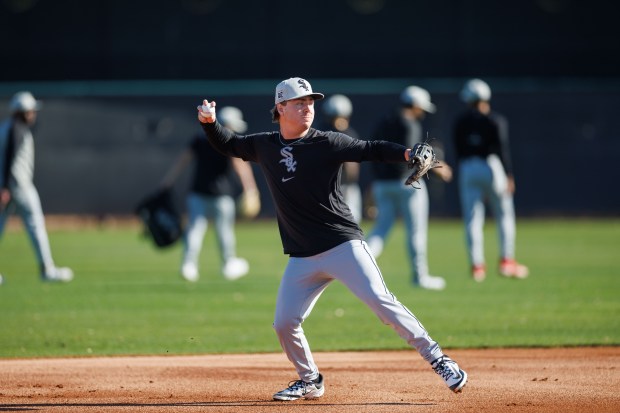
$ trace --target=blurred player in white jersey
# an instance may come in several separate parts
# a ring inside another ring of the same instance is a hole
[[[56,267],[52,255],[39,194],[33,183],[35,142],[31,128],[36,123],[38,112],[41,107],[41,102],[36,100],[30,92],[23,91],[15,94],[11,100],[9,105],[11,117],[0,124],[0,235],[2,234],[7,220],[11,213],[16,213],[21,217],[32,244],[40,270],[41,280],[55,282],[67,282],[73,280],[73,271],[66,267]]]

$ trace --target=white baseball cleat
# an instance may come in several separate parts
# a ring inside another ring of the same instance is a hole
[[[417,278],[419,279],[415,281],[413,283],[421,288],[432,290],[443,290],[446,286],[446,282],[444,278],[438,276],[426,275],[426,276]]]
[[[299,380],[289,383],[289,387],[278,392],[273,395],[273,400],[286,401],[290,401],[297,400],[301,398],[310,399],[314,399],[323,396],[325,389],[323,381],[323,376],[319,373],[319,377],[315,380],[311,382],[306,382],[302,380]]]
[[[431,363],[433,369],[444,381],[451,390],[456,393],[460,393],[467,382],[467,373],[463,370],[459,368],[458,364],[447,356],[443,355]]]
[[[228,259],[222,268],[222,273],[225,278],[230,281],[238,279],[246,275],[249,271],[249,264],[244,258],[233,257]]]
[[[66,267],[52,267],[52,268],[45,270],[41,277],[42,277],[43,281],[56,282],[68,282],[72,280],[74,276],[73,272],[70,268]]]
[[[379,237],[377,236],[373,236],[368,238],[367,243],[369,247],[374,258],[377,259],[382,253],[384,244],[383,240]]]
[[[181,270],[181,274],[184,279],[190,282],[196,282],[199,278],[199,273],[196,264],[189,262],[182,264]]]

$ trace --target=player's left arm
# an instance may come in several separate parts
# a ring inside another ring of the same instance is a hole
[[[445,182],[449,182],[452,180],[453,174],[452,168],[444,161],[439,160],[441,161],[437,161],[437,166],[430,170]]]
[[[514,178],[509,140],[508,121],[502,116],[498,116],[496,119],[497,135],[500,148],[500,158],[505,171],[506,172],[508,189],[509,193],[514,194],[516,189]]]
[[[435,153],[437,158],[436,167],[431,170],[435,175],[445,182],[450,182],[453,177],[453,171],[451,167],[448,163],[442,159],[446,157],[443,149],[443,145],[437,143],[434,148]]]
[[[409,159],[409,149],[403,145],[396,143],[383,140],[364,140],[354,139],[347,136],[351,141],[342,149],[343,157],[342,161],[357,162],[369,161],[376,162],[389,162],[393,163],[402,162],[407,162]]]
[[[242,215],[248,218],[253,218],[259,214],[261,206],[260,195],[250,163],[238,158],[231,158],[232,166],[235,172],[238,176],[242,186],[243,191],[238,202],[238,209]]]

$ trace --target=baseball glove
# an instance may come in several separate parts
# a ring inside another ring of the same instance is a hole
[[[406,179],[405,184],[410,185],[417,189],[420,189],[413,185],[414,182],[418,182],[423,176],[427,174],[429,170],[440,166],[433,149],[431,145],[426,142],[415,144],[410,153],[408,164],[408,169],[413,170],[409,177]]]
[[[241,195],[238,202],[238,210],[240,215],[245,218],[255,218],[259,214],[261,206],[260,197],[259,191],[255,190],[251,191],[244,191]]]

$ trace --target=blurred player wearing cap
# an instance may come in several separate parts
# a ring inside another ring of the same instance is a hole
[[[515,247],[516,229],[513,196],[515,189],[508,139],[508,124],[505,118],[497,112],[492,111],[490,106],[491,90],[487,83],[479,79],[471,79],[464,84],[459,96],[467,106],[466,111],[460,115],[455,122],[453,136],[459,168],[459,184],[461,205],[465,228],[468,256],[471,266],[471,274],[474,280],[480,282],[486,278],[486,267],[484,253],[483,229],[485,218],[485,199],[489,204],[497,223],[500,252],[499,272],[502,276],[517,278],[526,278],[529,272],[528,268],[515,260]]]
[[[386,239],[397,217],[398,213],[402,214],[406,231],[406,243],[408,255],[411,262],[413,284],[422,288],[434,290],[441,290],[445,288],[446,282],[442,277],[430,275],[427,254],[428,223],[429,215],[429,196],[424,179],[418,182],[420,188],[416,189],[404,184],[405,178],[411,173],[407,169],[406,165],[375,163],[372,189],[378,212],[377,220],[367,239],[369,245],[376,259],[381,254]],[[401,105],[396,111],[381,120],[375,131],[374,136],[381,136],[393,142],[410,147],[425,140],[421,123],[427,113],[434,113],[436,109],[427,90],[416,86],[409,86],[403,90],[400,96]],[[434,173],[447,183],[453,178],[451,168],[443,161],[440,168],[431,169]]]
[[[239,210],[243,216],[254,218],[260,210],[260,197],[251,167],[248,163],[238,158],[227,158],[211,147],[203,133],[195,136],[186,150],[182,152],[164,178],[161,184],[162,188],[171,188],[181,172],[195,159],[195,166],[190,189],[186,202],[188,214],[188,221],[184,239],[184,248],[181,269],[181,276],[188,281],[194,282],[199,279],[199,256],[210,218],[214,227],[221,261],[221,273],[227,280],[235,280],[249,273],[249,263],[244,259],[236,256],[236,240],[234,229],[236,210],[234,196],[236,183],[232,180],[232,171],[238,175],[243,191],[240,200]],[[218,114],[220,122],[226,127],[237,133],[243,133],[248,129],[242,113],[238,108],[230,106],[221,109]]]
[[[1,235],[9,215],[14,212],[21,217],[34,249],[39,266],[41,279],[45,281],[56,282],[67,282],[73,280],[73,271],[66,267],[57,267],[54,262],[46,229],[44,216],[39,195],[33,183],[34,171],[34,159],[35,143],[31,129],[36,122],[38,112],[41,107],[41,102],[36,100],[30,92],[24,91],[15,94],[12,98],[9,105],[11,117],[0,124],[0,235]]]
[[[277,131],[245,135],[236,134],[219,125],[214,102],[204,101],[198,108],[198,118],[209,140],[218,150],[231,156],[258,163],[264,174],[276,207],[277,219],[284,252],[290,256],[279,287],[273,326],[285,353],[296,369],[299,378],[272,396],[275,400],[288,401],[304,398],[309,399],[321,397],[325,391],[324,378],[314,361],[302,324],[325,289],[335,280],[343,284],[362,301],[386,324],[390,326],[432,366],[451,390],[459,392],[466,383],[467,375],[454,361],[447,357],[418,320],[389,290],[363,236],[342,196],[339,176],[343,163],[367,161],[405,163],[409,159],[410,148],[386,141],[363,141],[335,131],[322,131],[312,128],[315,113],[314,100],[323,99],[324,94],[313,92],[310,82],[300,78],[290,78],[279,83],[276,87],[272,121],[280,126]]]
[[[331,130],[343,133],[354,138],[358,139],[359,135],[351,126],[350,122],[353,111],[353,106],[351,101],[347,96],[340,94],[336,94],[327,98],[321,105],[322,110],[326,118],[325,125],[320,129],[327,130]],[[356,162],[344,162],[341,177],[341,188],[345,201],[349,207],[356,223],[360,223],[363,214],[362,209],[362,196],[359,184],[360,164]]]

